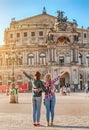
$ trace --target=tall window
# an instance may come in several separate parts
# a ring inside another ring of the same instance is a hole
[[[84,75],[80,74],[80,90],[84,89],[83,88],[83,76]]]
[[[84,32],[84,38],[88,37],[87,36],[86,32],[85,34]]]
[[[64,56],[60,56],[59,59],[59,64],[64,64]]]
[[[34,65],[34,54],[30,53],[32,54],[28,54],[28,65]]]
[[[40,31],[39,34],[39,36],[43,36],[43,31]]]
[[[87,60],[88,68],[89,66],[89,54],[86,55]]]
[[[24,37],[27,37],[27,32],[24,32]]]
[[[17,33],[17,38],[19,38],[20,37],[20,33]]]
[[[74,42],[78,41],[78,36],[76,35],[74,35]]]
[[[82,64],[82,54],[80,52],[78,56],[79,56],[79,64]]]
[[[46,63],[46,54],[44,53],[40,53],[39,57],[40,63],[41,64],[45,65]]]
[[[31,32],[31,36],[35,36],[35,32]]]
[[[10,38],[13,38],[13,34],[10,34]]]
[[[80,75],[80,79],[83,79],[83,77],[81,73]]]

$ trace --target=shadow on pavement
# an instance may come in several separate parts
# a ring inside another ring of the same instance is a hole
[[[63,126],[59,125],[55,125],[52,127],[64,128],[70,128],[83,129],[89,129],[89,126]]]

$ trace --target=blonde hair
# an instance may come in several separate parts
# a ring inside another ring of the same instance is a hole
[[[51,74],[46,74],[45,79],[46,82],[49,82],[51,79]]]

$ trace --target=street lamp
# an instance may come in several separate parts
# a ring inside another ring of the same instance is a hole
[[[16,87],[15,86],[15,81],[14,70],[15,58],[15,54],[14,49],[11,56],[12,66],[12,75],[11,79],[12,83],[12,88]],[[12,49],[13,49],[13,48],[12,47]]]
[[[15,62],[16,62],[18,57],[17,56],[15,49],[15,44],[12,44],[11,49],[12,50],[8,53],[7,53],[6,57],[6,61],[7,65],[12,65],[12,73],[10,77],[11,81],[10,89],[9,96],[9,102],[12,103],[17,103],[17,99],[15,98],[19,98],[15,96],[15,90],[17,93],[17,88],[15,88],[15,81],[14,68]]]

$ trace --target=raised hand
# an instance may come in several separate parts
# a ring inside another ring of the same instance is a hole
[[[24,69],[20,69],[21,73],[22,72],[26,71]]]
[[[67,72],[69,71],[66,70],[62,72],[61,71],[60,77],[61,77]]]

